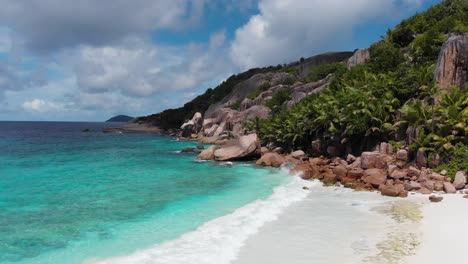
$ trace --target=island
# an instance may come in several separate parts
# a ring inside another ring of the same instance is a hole
[[[116,116],[115,116],[111,118],[104,122],[128,122],[132,120],[133,119],[135,118],[125,115],[118,115]]]

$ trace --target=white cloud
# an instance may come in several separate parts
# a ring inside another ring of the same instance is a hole
[[[59,57],[59,65],[71,65],[70,74],[76,75],[77,86],[81,91],[94,94],[110,92],[118,92],[124,95],[135,97],[146,97],[162,91],[175,91],[196,88],[213,79],[219,79],[230,73],[232,64],[223,58],[223,54],[226,52],[222,46],[225,38],[224,32],[220,32],[213,35],[210,44],[191,44],[183,46],[159,46],[137,38],[128,39],[116,45],[99,47],[83,46],[65,51]]]
[[[261,0],[259,4],[259,14],[254,16],[242,27],[236,31],[235,38],[231,46],[230,55],[233,61],[239,66],[245,69],[253,67],[269,65],[280,62],[284,63],[314,52],[325,51],[332,41],[346,41],[354,27],[370,20],[384,17],[388,18],[397,19],[394,14],[403,15],[412,11],[408,8],[403,11],[400,0],[352,0],[348,1],[336,0]],[[406,4],[417,5],[422,0],[404,0]]]
[[[0,53],[6,53],[10,51],[12,47],[12,43],[10,30],[6,28],[0,27]]]
[[[129,36],[142,36],[153,30],[164,29],[179,29],[196,25],[203,14],[205,0],[131,0],[113,0],[109,1],[81,0],[77,1],[61,0],[0,0],[0,24],[4,23],[15,29],[25,40],[26,45],[30,48],[37,51],[54,51],[61,48],[75,46],[80,44],[97,45],[103,45],[120,40]]]
[[[22,105],[23,109],[29,111],[37,112],[41,112],[58,111],[63,109],[65,107],[61,104],[55,103],[36,98],[30,101],[25,101]]]
[[[210,37],[210,47],[213,48],[217,48],[223,46],[225,42],[226,38],[226,34],[225,30],[222,31],[213,33]]]

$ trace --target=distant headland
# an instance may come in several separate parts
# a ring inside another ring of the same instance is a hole
[[[119,115],[115,116],[111,118],[104,122],[128,122],[133,119],[134,119],[133,117],[125,115]]]

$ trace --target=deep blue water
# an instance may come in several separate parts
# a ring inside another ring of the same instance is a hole
[[[198,162],[195,155],[177,153],[181,148],[197,145],[193,142],[181,142],[172,137],[149,134],[106,134],[101,132],[104,127],[116,125],[107,123],[23,122],[0,122],[0,264],[62,263],[71,264],[80,263],[88,259],[128,254],[161,242],[173,239],[196,228],[205,222],[232,212],[236,209],[255,200],[269,197],[274,187],[286,181],[282,174],[270,169],[261,169],[247,163],[237,163],[232,167],[223,167],[214,162]],[[90,129],[89,134],[81,131],[86,128]]]

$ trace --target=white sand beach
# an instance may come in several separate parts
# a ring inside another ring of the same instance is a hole
[[[342,188],[316,186],[311,189],[307,198],[289,207],[274,221],[265,224],[258,232],[247,240],[233,263],[237,264],[276,263],[304,264],[309,263],[320,264],[343,263],[351,264],[358,263],[394,263],[409,264],[464,263],[465,254],[460,254],[468,243],[468,231],[465,227],[468,222],[468,199],[464,199],[462,194],[450,195],[443,195],[444,199],[439,203],[431,203],[426,195],[417,195],[407,198],[391,198],[382,196],[378,193],[358,192]]]
[[[420,226],[421,237],[420,238],[421,243],[417,250],[415,255],[409,257],[405,260],[404,264],[427,264],[450,263],[468,263],[468,257],[464,254],[468,244],[468,230],[466,226],[468,222],[468,199],[464,198],[462,194],[445,194],[442,202],[438,203],[431,203],[427,201],[427,196],[422,198],[418,196],[418,201],[425,204],[422,208],[423,216]]]

